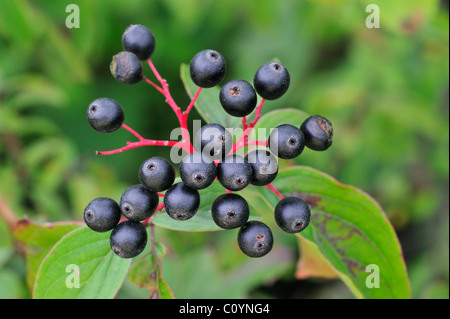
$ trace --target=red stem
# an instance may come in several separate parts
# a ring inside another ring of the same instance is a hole
[[[128,142],[127,145],[121,148],[113,150],[107,151],[97,151],[96,154],[99,155],[110,155],[120,153],[130,149],[136,148],[144,146],[163,146],[180,147],[180,142],[175,141],[159,140],[152,140],[144,139],[137,142]]]
[[[122,124],[122,127],[138,138],[140,141],[144,140],[144,138],[134,130],[125,124]]]
[[[182,130],[182,139],[181,143],[183,148],[189,152],[193,152],[194,150],[193,146],[190,141],[190,136],[187,123],[188,112],[183,113],[173,99],[171,95],[167,81],[163,79],[159,73],[150,58],[146,61],[157,79],[160,83],[162,87],[162,93],[166,98],[165,102],[171,107],[178,119],[180,126]],[[196,97],[193,97],[196,99],[201,90],[199,89],[196,94]]]
[[[246,117],[244,116],[242,119],[243,130],[245,131],[246,130],[248,126],[247,125]]]
[[[242,135],[235,144],[234,144],[230,153],[231,154],[235,153],[237,150],[242,148],[248,145],[248,137],[259,120],[261,116],[261,110],[266,100],[262,99],[256,110],[255,116],[251,123],[247,126],[246,124],[246,120],[244,117],[242,121],[244,127],[244,131]],[[262,144],[257,144],[260,145]]]
[[[270,189],[273,192],[281,199],[283,199],[284,198],[282,194],[271,184],[269,184],[265,186]]]
[[[188,115],[189,114],[197,99],[202,89],[202,87],[199,87],[197,90],[197,91],[192,99],[185,112],[183,113]]]
[[[156,213],[159,211],[161,211],[164,207],[164,203],[160,203],[157,207],[154,213],[149,217],[142,222],[145,226],[147,224],[154,215]]]
[[[160,93],[164,94],[164,93],[163,89],[156,84],[152,81],[148,79],[148,78],[144,76],[143,79],[148,83],[158,90]]]
[[[254,118],[250,124],[249,123],[249,128],[253,128],[256,125],[259,120],[261,116],[261,110],[266,100],[264,99],[263,98],[260,102],[260,103],[256,109],[255,117]]]

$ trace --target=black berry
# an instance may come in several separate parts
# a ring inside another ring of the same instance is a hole
[[[250,211],[249,206],[246,200],[241,196],[237,194],[231,193],[221,195],[213,202],[211,212],[212,210],[212,217],[216,225],[224,229],[231,229],[243,226],[248,220]]]
[[[288,90],[290,83],[290,75],[286,68],[282,64],[278,62],[267,62],[260,67],[255,74],[254,79],[254,84],[256,92],[263,98],[267,100],[274,100],[280,98]]]
[[[213,160],[203,153],[199,152],[194,152],[186,155],[183,159],[179,167],[179,173],[180,177],[185,184],[190,187],[197,190],[206,188],[211,185],[216,177],[216,166]]]
[[[198,191],[192,188],[181,182],[173,185],[166,191],[164,198],[164,207],[168,215],[172,218],[176,220],[186,220],[191,218],[197,213],[200,203],[200,196]]]
[[[204,88],[209,88],[218,85],[223,79],[225,75],[226,71],[226,64],[225,60],[222,55],[218,52],[214,50],[204,50],[197,53],[193,58],[190,63],[190,67],[189,68],[192,81],[198,86]]]
[[[195,144],[196,148],[205,154],[210,156],[214,160],[219,160],[224,158],[230,151],[232,147],[233,143],[233,138],[230,132],[223,127],[222,125],[214,123],[204,125],[196,134]]]
[[[327,149],[331,146],[332,142],[333,134],[333,128],[331,122],[327,119],[319,115],[314,115],[307,118],[301,125],[300,129],[304,133],[306,145],[310,149],[318,151],[322,151]]]
[[[93,129],[99,132],[104,133],[111,133],[115,131],[120,128],[124,121],[124,113],[122,108],[119,103],[112,99],[108,98],[100,98],[93,101],[89,106],[87,110],[87,118],[90,125]]]
[[[310,210],[309,206],[305,201],[300,198],[296,197],[286,197],[279,201],[275,208],[274,214],[275,220],[279,227],[284,231],[288,233],[297,233],[302,231],[309,225],[310,221]]]
[[[270,184],[276,177],[278,173],[278,163],[276,158],[270,151],[266,150],[258,149],[248,153],[245,158],[246,162],[250,164],[252,168],[252,178],[250,183],[256,186],[262,186]]]
[[[139,184],[130,187],[124,191],[121,197],[120,202],[120,207],[123,214],[127,219],[135,221],[142,221],[150,217],[155,211],[158,205],[159,201],[159,197],[157,193],[151,192],[147,189],[141,184]]]
[[[238,191],[244,189],[250,182],[252,178],[252,168],[250,164],[246,162],[244,158],[240,156],[235,154],[231,154],[226,157],[223,161],[218,163],[217,168],[217,178],[220,183],[227,189],[231,191]]]
[[[304,133],[298,128],[292,125],[288,124],[282,124],[275,128],[271,133],[268,140],[268,145],[271,151],[280,158],[285,159],[293,159],[301,154],[305,146],[305,140]]]
[[[259,221],[248,221],[245,225],[241,227],[238,233],[238,244],[240,248],[243,253],[250,257],[261,257],[265,255],[270,252],[273,246],[273,236],[270,228],[265,224]]]
[[[244,80],[237,79],[230,81],[223,85],[220,91],[219,96],[220,102],[224,110],[229,114],[236,117],[243,117],[248,115],[255,109],[257,101],[257,96],[255,90],[251,84]]]
[[[174,183],[175,177],[175,170],[171,163],[165,159],[159,156],[155,156],[147,159],[141,164],[138,175],[141,182],[150,192],[160,192],[166,190]]]
[[[137,256],[145,249],[147,242],[148,235],[146,230],[144,226],[139,222],[132,221],[128,220],[129,221],[124,221],[118,224],[111,233],[110,238],[110,245],[113,252],[120,257],[125,258],[132,258]]]
[[[143,70],[142,65],[138,57],[134,53],[126,51],[122,51],[113,57],[112,61],[110,65],[110,69],[112,74],[116,80],[122,83],[129,84],[133,84],[137,83],[143,79]]]
[[[135,25],[131,25],[127,28],[123,34],[122,39],[122,43],[124,50],[134,53],[140,60],[145,60],[149,59],[153,52],[155,48],[155,39],[153,33],[146,27],[142,25],[137,24]]]
[[[121,214],[120,208],[116,201],[110,198],[104,197],[100,197],[91,201],[86,207],[84,211],[84,220],[89,228],[97,232],[105,232],[113,229],[117,225],[120,220]]]

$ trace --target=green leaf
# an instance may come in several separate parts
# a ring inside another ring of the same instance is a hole
[[[51,223],[40,225],[27,220],[21,220],[16,226],[13,232],[14,237],[23,244],[23,249],[25,254],[27,271],[26,276],[27,285],[30,289],[33,287],[38,269],[42,261],[56,242],[62,238],[66,234],[75,229],[81,227],[82,223],[72,222],[65,222]]]
[[[142,288],[151,290],[150,294],[151,298],[170,299],[174,299],[173,293],[162,276],[162,272],[160,264],[161,260],[167,253],[167,249],[162,243],[156,243],[154,249],[154,253],[151,252],[138,259],[132,266],[129,272],[128,277],[129,281],[137,285]]]
[[[155,289],[157,285],[157,280],[156,274],[159,273],[159,268],[155,263],[155,257],[158,262],[160,262],[163,256],[167,255],[167,249],[164,245],[160,243],[156,243],[154,248],[155,252],[153,255],[152,252],[146,254],[137,260],[132,266],[129,271],[128,276],[129,281],[137,285],[141,288],[148,289]]]
[[[59,240],[44,259],[39,269],[33,291],[33,297],[37,299],[105,299],[113,298],[122,284],[126,276],[132,259],[123,259],[114,254],[110,247],[109,238],[110,232],[102,233],[95,232],[87,227],[82,227],[69,233]],[[79,270],[79,289],[76,285],[77,277],[77,266]]]
[[[219,100],[219,96],[220,88],[216,86],[211,88],[203,88],[194,105],[201,116],[207,123],[216,123],[228,128],[234,128],[241,127],[242,119],[228,115],[223,109]],[[191,79],[189,71],[189,66],[181,63],[180,72],[181,79],[188,95],[192,99],[197,91],[198,87]]]
[[[361,298],[410,298],[409,282],[400,244],[393,228],[378,203],[366,193],[354,187],[342,184],[326,174],[308,167],[294,166],[280,171],[273,184],[285,197],[290,196],[299,197],[307,201],[311,208],[311,222],[308,228],[298,235],[316,245],[322,256],[329,262],[356,297]],[[277,197],[272,194],[268,194],[266,188],[258,188],[267,199],[266,204],[272,206],[270,210],[265,211],[264,220],[273,226],[273,212]],[[379,288],[369,288],[366,284],[366,280],[371,280],[371,272],[366,272],[368,265],[377,265],[379,270]]]

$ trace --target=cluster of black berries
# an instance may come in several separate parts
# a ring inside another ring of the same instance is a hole
[[[103,232],[112,230],[110,238],[112,251],[124,258],[132,258],[141,253],[147,243],[147,234],[142,222],[151,217],[159,205],[159,192],[165,191],[163,203],[166,213],[175,220],[188,220],[198,212],[201,200],[199,190],[205,189],[216,180],[228,191],[214,201],[211,208],[212,218],[216,225],[224,229],[239,229],[237,241],[242,252],[251,257],[265,256],[273,247],[273,236],[270,228],[261,221],[249,220],[250,210],[247,201],[237,193],[249,185],[268,186],[278,175],[278,158],[292,159],[300,155],[305,147],[315,150],[325,150],[331,145],[333,132],[331,123],[322,116],[315,115],[308,118],[298,127],[286,124],[280,125],[271,132],[265,149],[259,148],[249,151],[244,157],[232,152],[233,137],[229,130],[216,123],[207,124],[199,130],[194,139],[194,151],[183,158],[179,166],[180,183],[175,183],[175,170],[170,162],[160,157],[151,157],[142,163],[138,175],[141,183],[128,188],[123,194],[119,204],[110,198],[95,198],[85,209],[84,218],[87,225],[95,231]],[[262,65],[254,74],[253,85],[239,78],[223,84],[218,98],[225,112],[234,117],[243,117],[252,113],[256,107],[258,94],[263,100],[275,100],[284,95],[290,84],[290,74],[280,62],[269,62]],[[143,25],[131,25],[125,32],[122,38],[124,51],[114,56],[111,65],[111,72],[118,81],[130,84],[139,82],[143,77],[141,61],[148,59],[154,51],[155,43],[153,34]],[[203,50],[196,54],[191,61],[189,68],[192,81],[201,88],[214,87],[222,81],[226,72],[226,64],[222,55],[214,50]],[[274,217],[277,224],[285,232],[296,233],[305,229],[310,221],[310,209],[307,203],[298,197],[286,197],[281,199],[275,208]],[[92,128],[99,132],[110,133],[122,126],[124,119],[123,110],[117,102],[108,98],[100,98],[90,104],[87,111],[88,120]],[[122,214],[127,220],[120,222]]]

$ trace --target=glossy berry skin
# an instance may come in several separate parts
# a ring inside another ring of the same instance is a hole
[[[127,84],[134,84],[140,82],[143,78],[143,70],[142,65],[138,57],[134,53],[126,51],[122,51],[113,57],[112,61],[110,65],[110,70],[115,79],[119,82]]]
[[[186,185],[184,182],[173,184],[166,192],[164,198],[164,207],[168,215],[172,218],[176,220],[187,220],[193,217],[197,213],[200,203],[200,196],[198,191]]]
[[[135,25],[130,25],[125,31],[122,36],[122,43],[124,50],[134,53],[140,60],[146,60],[150,58],[154,51],[155,47],[155,38],[152,32],[146,27],[142,25],[137,24]]]
[[[223,85],[220,91],[219,95],[219,99],[222,106],[226,113],[232,116],[237,117],[243,117],[248,115],[255,109],[257,101],[257,96],[255,90],[251,84],[244,80],[237,79],[228,82]]]
[[[285,159],[292,159],[300,155],[304,149],[305,145],[305,140],[304,133],[298,128],[292,125],[288,124],[283,124],[275,128],[271,133],[268,140],[268,145],[270,149],[274,154],[280,158]]]
[[[228,193],[219,196],[213,203],[211,209],[212,213],[212,217],[216,225],[224,229],[232,229],[240,227],[244,225],[248,220],[250,212],[249,206],[246,200],[241,196],[237,194],[233,193]]]
[[[236,154],[232,154],[228,156],[222,161],[218,163],[217,168],[217,178],[221,185],[227,189],[231,191],[239,191],[245,188],[251,181],[253,172],[250,164],[246,162],[244,158]]]
[[[112,99],[108,98],[100,98],[93,101],[89,106],[87,110],[87,118],[90,125],[93,129],[99,132],[104,133],[111,133],[115,131],[120,128],[124,121],[124,113],[122,108],[118,102]]]
[[[261,257],[269,253],[273,246],[273,237],[271,229],[265,224],[259,221],[249,221],[241,227],[238,233],[238,244],[240,248],[243,253],[250,257]]]
[[[333,128],[331,122],[327,119],[319,115],[314,115],[309,117],[301,124],[300,129],[304,133],[306,145],[310,149],[318,151],[323,151],[327,149],[332,145],[333,133]]]
[[[185,184],[190,187],[197,190],[206,188],[211,185],[216,177],[216,166],[213,160],[206,155],[200,152],[194,152],[186,155],[183,159],[179,167],[179,173],[180,177]]]
[[[86,207],[84,211],[84,220],[87,226],[91,229],[97,232],[106,232],[111,230],[117,225],[120,220],[121,216],[120,208],[116,201],[110,198],[104,197],[100,197],[91,201]]]
[[[208,49],[198,52],[192,59],[190,63],[189,69],[191,78],[194,83],[198,86],[204,88],[208,88],[213,87],[219,84],[223,79],[226,73],[226,64],[225,60],[221,54],[217,51]]]
[[[111,233],[110,238],[110,245],[113,252],[117,255],[122,258],[132,258],[137,256],[145,249],[147,242],[148,237],[147,232],[144,226],[139,222],[133,221],[124,221],[118,224]]]
[[[266,150],[259,149],[250,152],[245,156],[245,161],[251,165],[252,169],[252,175],[251,184],[257,186],[264,186],[270,184],[276,177],[278,173],[278,163],[276,158],[270,151]]]
[[[290,83],[290,75],[286,68],[280,63],[271,61],[264,64],[259,68],[255,74],[253,83],[256,91],[261,97],[267,100],[274,100],[280,98],[288,90]]]
[[[220,160],[224,158],[231,150],[233,143],[233,138],[230,132],[223,127],[222,125],[214,123],[210,123],[205,125],[197,132],[195,140],[195,147],[205,154],[210,157],[214,160]]]
[[[144,161],[140,166],[138,175],[141,183],[151,192],[160,192],[166,190],[173,185],[175,178],[175,170],[169,161],[163,158],[158,156],[154,156]]]
[[[280,228],[284,231],[288,233],[297,233],[302,231],[309,225],[311,216],[310,209],[309,205],[305,201],[300,198],[296,197],[286,197],[279,201],[275,208],[274,216],[276,222]]]
[[[155,211],[158,205],[159,201],[159,197],[157,193],[151,192],[145,188],[142,184],[137,184],[126,189],[122,195],[120,201],[120,206],[122,213],[127,219],[135,221],[142,221],[150,217]]]

